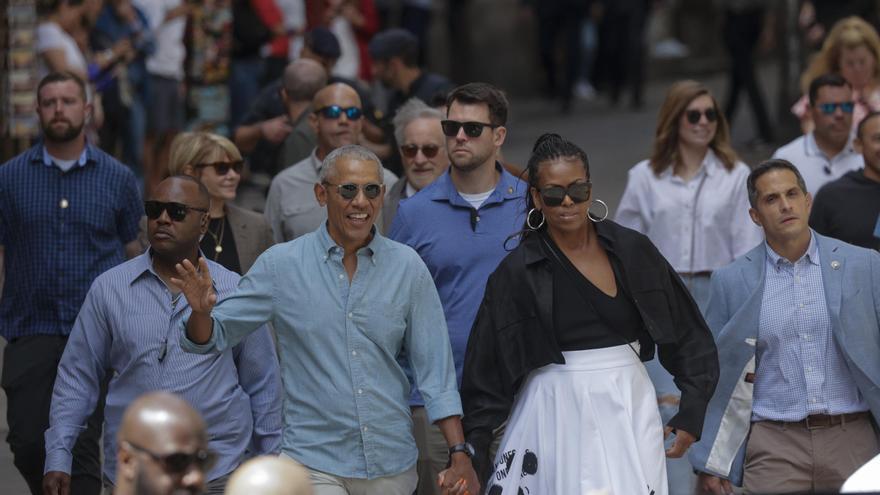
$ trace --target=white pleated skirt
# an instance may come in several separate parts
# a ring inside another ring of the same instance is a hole
[[[517,396],[494,465],[494,472],[485,488],[488,495],[666,495],[668,490],[662,426],[654,389],[643,365],[629,345],[608,348],[563,352],[566,365],[550,364],[530,373]]]

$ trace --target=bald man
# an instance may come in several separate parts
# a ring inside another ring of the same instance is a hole
[[[207,472],[216,457],[208,449],[207,428],[199,413],[182,398],[168,392],[154,392],[143,395],[132,403],[125,411],[117,438],[117,461],[115,495],[167,495],[183,493],[198,494],[204,492]]]
[[[226,489],[225,495],[313,495],[313,492],[308,470],[300,464],[288,457],[283,455],[278,457],[274,456],[263,456],[251,460],[245,463],[237,470],[232,475]]]
[[[314,97],[308,120],[317,137],[317,146],[308,157],[280,173],[272,180],[265,208],[265,214],[277,243],[288,241],[315,230],[327,220],[326,208],[318,204],[313,191],[319,178],[322,161],[330,152],[345,145],[358,144],[364,120],[361,102],[357,92],[350,86],[336,82],[320,90]],[[384,184],[393,184],[398,179],[395,175],[383,167]]]
[[[195,263],[200,257],[199,240],[207,228],[210,195],[198,180],[188,176],[172,176],[158,184],[145,204],[150,250],[100,275],[90,288],[62,355],[52,396],[49,429],[45,432],[46,452],[44,494],[66,495],[69,484],[72,446],[83,429],[84,423],[99,401],[98,388],[107,375],[110,379],[105,406],[103,475],[107,486],[115,484],[114,436],[120,427],[124,407],[137,397],[149,391],[164,390],[178,393],[195,406],[209,424],[210,446],[218,455],[218,462],[207,475],[209,493],[222,493],[227,477],[238,465],[248,450],[259,455],[279,452],[281,421],[281,378],[272,337],[265,325],[233,347],[212,356],[198,356],[181,351],[173,329],[192,312],[186,300],[169,285],[175,265],[185,259]],[[206,264],[221,298],[231,295],[241,277],[210,260]]]
[[[316,137],[315,132],[309,121],[312,100],[318,91],[327,85],[327,73],[322,65],[314,60],[306,59],[300,59],[289,64],[283,75],[281,93],[286,112],[285,124],[291,129],[281,144],[273,173],[276,173],[307,158],[316,145]]]

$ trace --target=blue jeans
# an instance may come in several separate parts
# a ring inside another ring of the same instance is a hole
[[[259,56],[243,58],[233,58],[230,67],[229,87],[230,95],[230,105],[229,128],[234,129],[241,121],[260,92],[260,79],[264,69],[264,62]]]

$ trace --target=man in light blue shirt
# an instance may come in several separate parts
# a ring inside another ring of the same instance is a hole
[[[116,471],[116,436],[125,408],[140,395],[152,391],[168,391],[180,395],[196,408],[209,426],[210,448],[218,454],[218,462],[208,475],[208,493],[222,493],[227,476],[240,464],[247,450],[256,455],[278,453],[281,434],[281,391],[280,374],[271,334],[265,326],[222,353],[202,356],[185,353],[178,344],[177,331],[191,309],[184,298],[167,284],[177,263],[184,259],[195,260],[199,257],[198,242],[207,227],[208,193],[202,184],[190,177],[171,177],[158,185],[150,201],[145,202],[151,248],[146,252],[100,275],[90,289],[69,338],[60,363],[52,397],[50,426],[46,433],[45,492],[53,493],[69,483],[73,446],[99,399],[99,388],[107,372],[110,376],[105,408],[104,441],[104,484],[114,484]],[[233,292],[239,276],[215,263],[206,261],[205,269],[213,278],[215,292],[221,300]]]
[[[384,189],[380,162],[373,153],[355,144],[336,149],[325,158],[314,191],[318,203],[327,209],[328,221],[315,231],[267,250],[240,282],[237,293],[215,305],[217,299],[208,271],[184,261],[175,281],[195,309],[179,336],[184,349],[203,353],[223,351],[264,323],[271,321],[278,335],[285,393],[282,453],[308,466],[316,495],[392,494],[411,495],[416,485],[416,447],[412,436],[409,406],[410,384],[397,358],[405,350],[425,400],[430,421],[438,423],[448,443],[451,467],[439,476],[443,486],[476,494],[480,488],[471,464],[472,447],[465,443],[460,421],[461,407],[442,308],[429,272],[414,250],[381,236],[374,226],[382,205]]]
[[[690,460],[699,472],[699,493],[731,493],[730,483],[743,486],[746,493],[837,492],[848,476],[880,451],[873,425],[880,413],[880,253],[819,235],[807,227],[812,199],[797,168],[786,160],[774,159],[755,167],[747,180],[752,220],[763,228],[766,241],[733,263],[713,273],[706,318],[716,337],[722,363],[719,385],[708,409],[702,439],[691,448]]]
[[[524,201],[527,185],[506,171],[495,159],[505,139],[508,102],[501,90],[487,83],[470,83],[454,89],[447,98],[448,114],[442,125],[451,166],[448,171],[413,197],[401,202],[389,236],[415,249],[429,268],[442,302],[459,383],[468,339],[489,276],[517,242],[509,237],[521,230],[524,222]],[[414,388],[411,403],[420,453],[420,473],[439,472],[445,465],[440,431],[426,420],[423,401],[418,389]],[[419,483],[419,495],[440,494],[436,484]]]

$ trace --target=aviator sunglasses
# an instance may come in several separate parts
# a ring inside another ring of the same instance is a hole
[[[706,119],[710,124],[716,121],[718,116],[716,110],[713,108],[709,108],[704,111],[698,110],[688,110],[685,112],[687,120],[690,124],[695,125],[699,123],[702,116],[705,115]]]
[[[179,222],[184,220],[190,210],[200,211],[207,214],[208,210],[203,208],[198,208],[175,202],[162,202],[151,200],[144,202],[144,209],[147,216],[150,220],[155,220],[159,218],[163,211],[167,211],[169,218],[174,221]]]
[[[816,105],[823,114],[830,115],[834,113],[837,107],[840,107],[841,111],[846,114],[851,114],[854,110],[854,101],[846,101],[848,102],[826,103]]]
[[[465,135],[472,138],[478,137],[482,134],[484,126],[493,129],[501,126],[493,124],[477,122],[460,122],[452,120],[442,120],[441,125],[444,135],[448,137],[454,137],[458,135],[459,129],[464,128]]]
[[[324,185],[332,186],[336,188],[338,194],[345,200],[353,200],[362,188],[364,195],[367,199],[375,199],[382,193],[382,185],[375,183],[369,183],[362,186],[353,183],[335,184],[324,182]]]
[[[196,165],[195,168],[200,168],[213,167],[218,176],[225,176],[230,170],[234,170],[239,175],[242,173],[244,162],[240,160],[236,161],[230,162],[223,162],[205,163]]]
[[[349,120],[357,120],[361,118],[363,114],[361,109],[357,107],[350,107],[344,108],[338,105],[329,105],[316,110],[315,111],[316,114],[321,114],[324,118],[331,119],[339,119],[343,113],[344,113]]]
[[[408,144],[400,147],[402,154],[408,158],[414,158],[420,150],[426,158],[434,158],[438,153],[439,147],[435,145],[428,145],[420,146],[413,144]]]
[[[166,472],[172,475],[184,475],[191,466],[195,466],[201,470],[206,471],[210,470],[216,461],[216,454],[210,450],[204,449],[199,449],[192,453],[184,453],[180,452],[163,455],[157,454],[145,448],[127,441],[124,444],[134,450],[146,454],[163,467]]]
[[[583,203],[589,199],[591,188],[591,182],[576,182],[566,187],[554,185],[545,187],[540,190],[540,195],[545,206],[559,206],[563,203],[566,196],[570,197],[574,203]]]

